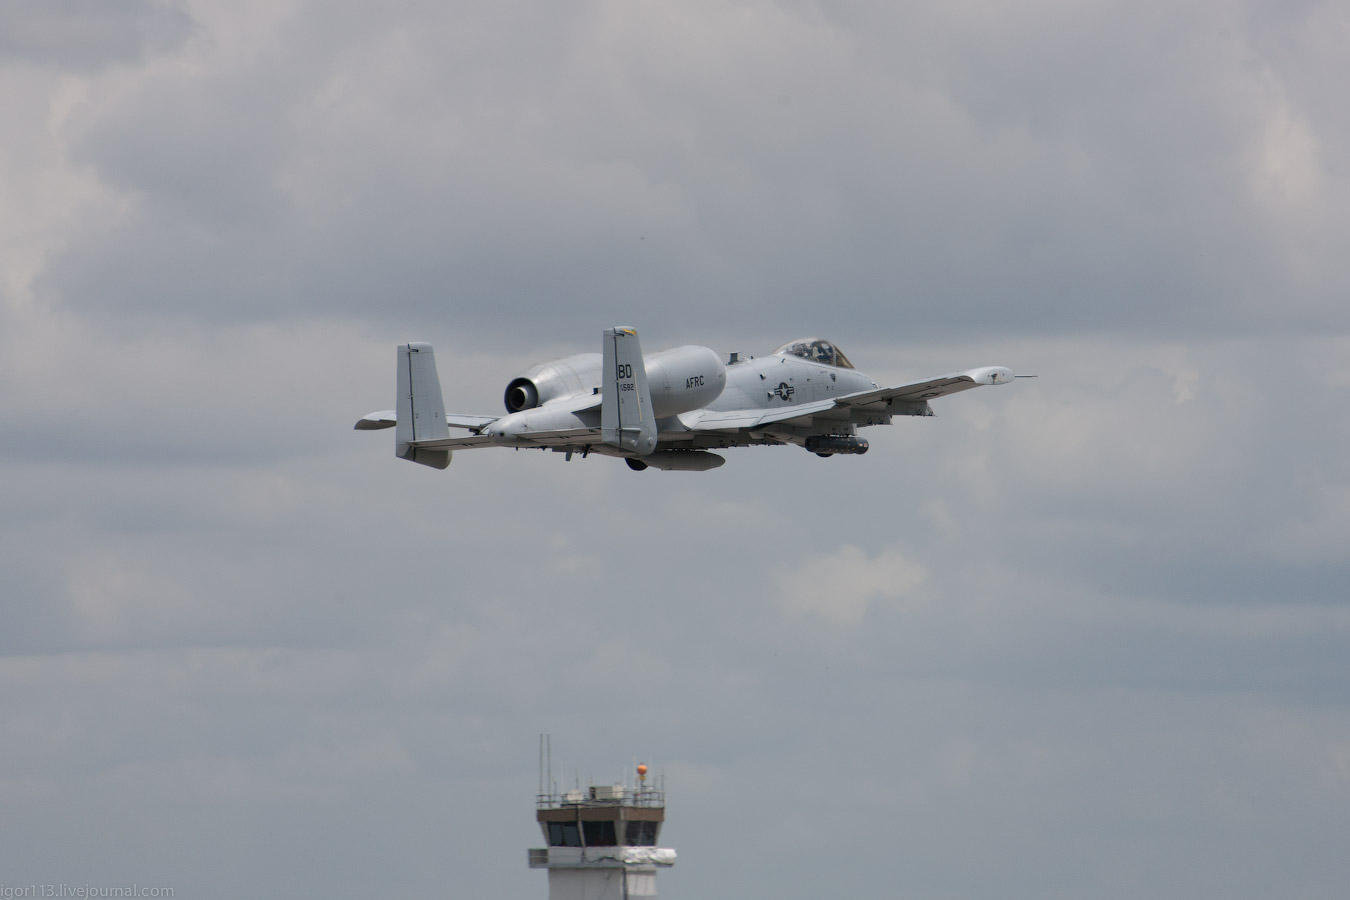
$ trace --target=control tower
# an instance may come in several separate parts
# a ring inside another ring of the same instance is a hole
[[[647,787],[647,765],[638,765],[636,786],[596,785],[559,793],[551,783],[536,796],[536,816],[547,846],[528,850],[529,867],[549,870],[549,900],[649,900],[657,897],[656,878],[657,868],[674,866],[676,850],[656,847],[665,814],[664,790]]]

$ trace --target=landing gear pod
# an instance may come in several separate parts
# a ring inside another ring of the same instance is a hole
[[[705,471],[722,466],[725,461],[724,457],[711,452],[696,450],[665,450],[655,452],[641,458],[627,458],[626,463],[633,471],[642,471],[650,467],[670,471]]]

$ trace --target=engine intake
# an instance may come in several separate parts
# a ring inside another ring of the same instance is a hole
[[[539,403],[539,395],[537,386],[527,378],[516,378],[508,384],[504,397],[505,406],[508,412],[515,412],[536,407]]]

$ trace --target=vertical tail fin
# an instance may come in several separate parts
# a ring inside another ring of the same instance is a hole
[[[601,434],[605,443],[645,456],[656,448],[657,434],[643,358],[636,329],[615,326],[603,331],[602,374]]]
[[[396,457],[440,469],[446,468],[450,464],[451,452],[447,450],[417,448],[414,442],[449,438],[449,434],[441,391],[432,346],[426,343],[411,343],[398,346],[397,375],[396,441]]]

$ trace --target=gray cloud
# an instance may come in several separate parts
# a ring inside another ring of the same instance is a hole
[[[51,273],[50,287],[75,306],[151,315],[166,305],[187,319],[245,321],[324,308],[379,321],[434,312],[481,333],[506,320],[544,336],[577,317],[606,318],[627,309],[658,328],[716,313],[740,329],[770,317],[808,320],[822,297],[897,333],[950,333],[955,329],[1147,329],[1151,334],[1310,330],[1340,320],[1343,182],[1334,169],[1345,120],[1317,100],[1305,72],[1340,63],[1308,29],[1321,9],[1275,27],[1283,46],[1234,10],[1113,12],[1101,17],[1030,8],[996,24],[970,10],[898,16],[886,10],[843,22],[793,7],[763,8],[753,17],[714,7],[648,16],[618,7],[581,5],[526,30],[511,7],[467,16],[397,7],[373,20],[351,9],[315,32],[299,14],[247,37],[165,56],[112,95],[71,118],[74,153],[135,201],[127,219],[92,226]]]
[[[130,3],[107,4],[92,0],[13,0],[0,10],[0,60],[42,65],[60,69],[88,70],[119,62],[134,62],[153,52],[161,52],[180,44],[192,31],[192,21],[184,12],[142,0]]]

